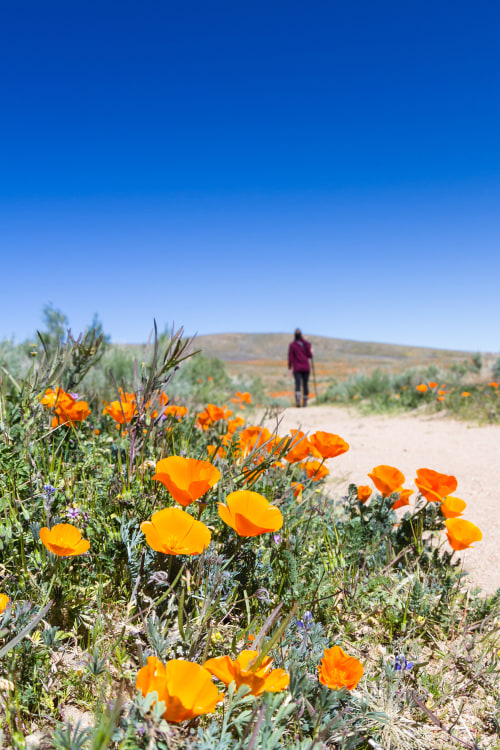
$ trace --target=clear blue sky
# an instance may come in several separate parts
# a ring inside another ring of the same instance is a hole
[[[174,321],[189,333],[292,331],[298,324],[307,333],[354,339],[497,352],[500,348],[500,58],[498,48],[500,5],[490,0],[405,3],[381,0],[228,2],[30,2],[21,0],[3,6],[0,21],[0,250],[1,254],[0,337],[28,338],[41,324],[41,308],[49,301],[66,313],[76,333],[97,313],[114,341],[145,341],[156,317],[160,329]]]

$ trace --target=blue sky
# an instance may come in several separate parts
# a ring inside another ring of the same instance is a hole
[[[500,61],[497,44],[500,5],[489,2],[309,2],[89,2],[19,2],[3,9],[0,27],[0,250],[2,258],[0,336],[23,340],[40,327],[42,306],[49,301],[66,313],[75,332],[81,330],[97,312],[114,341],[145,341],[156,317],[160,330],[174,321],[189,333],[291,331],[298,325],[308,333],[355,339],[495,352],[499,350],[500,209]]]

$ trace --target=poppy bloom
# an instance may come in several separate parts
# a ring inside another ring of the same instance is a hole
[[[162,717],[168,721],[177,723],[215,710],[216,704],[222,700],[223,695],[218,693],[216,686],[212,683],[211,674],[206,669],[195,663],[180,659],[173,659],[164,664],[153,655],[147,658],[147,665],[140,669],[137,676],[136,687],[144,697],[149,693],[156,692],[158,696],[158,700],[165,703],[166,709]]]
[[[279,509],[271,505],[265,497],[258,493],[246,490],[231,492],[226,499],[227,506],[219,502],[218,507],[219,515],[224,522],[236,531],[239,536],[248,537],[258,536],[263,533],[274,532],[281,528],[283,521],[282,515]]]
[[[425,384],[420,384],[416,386],[416,388],[419,392],[424,393],[428,390],[428,386]]]
[[[366,485],[360,485],[357,489],[357,497],[359,502],[364,503],[368,500],[372,493],[372,489]]]
[[[74,401],[71,403],[67,403],[63,406],[58,403],[55,407],[55,412],[57,416],[53,417],[52,422],[52,427],[54,428],[61,424],[65,424],[79,422],[85,420],[91,412],[86,401],[81,400],[79,401]]]
[[[221,472],[210,462],[178,456],[171,456],[159,461],[156,466],[156,473],[151,477],[165,485],[176,502],[186,507],[201,497],[221,479]]]
[[[437,388],[438,384],[437,382],[432,381],[428,383],[429,388]]]
[[[170,405],[165,408],[163,413],[167,416],[173,417],[179,420],[183,418],[188,412],[188,408],[184,406],[178,405]]]
[[[57,405],[64,407],[68,407],[75,402],[75,399],[61,388],[54,389],[50,388],[45,391],[44,396],[40,398],[40,401],[43,406],[47,408],[53,408]]]
[[[443,402],[445,400],[444,397],[445,396],[438,396],[437,399],[438,401]]]
[[[489,386],[495,389],[497,389],[499,387],[499,383],[495,381],[491,381],[493,382],[489,382],[488,385]]]
[[[248,685],[251,689],[251,694],[257,696],[265,692],[277,692],[286,688],[289,683],[289,675],[282,669],[271,669],[272,661],[271,657],[265,657],[258,668],[253,669],[251,663],[258,657],[258,652],[251,650],[243,650],[234,661],[228,656],[217,657],[210,659],[202,666],[227,685],[234,681],[238,689],[242,685]]]
[[[469,392],[465,391],[461,393],[461,396],[465,398],[471,397],[470,396],[471,394]]]
[[[230,420],[227,421],[227,425],[228,433],[232,435],[233,434],[235,433],[238,428],[243,426],[245,423],[245,421],[243,417],[235,417],[234,419]]]
[[[383,496],[387,496],[395,492],[400,490],[405,480],[404,475],[397,468],[387,465],[378,465],[368,475],[372,480],[376,487]]]
[[[305,432],[292,429],[291,432],[292,437],[291,448],[285,456],[286,460],[291,463],[294,463],[302,461],[310,455],[311,451],[311,444],[305,436]]]
[[[44,527],[39,532],[40,538],[45,547],[58,556],[64,557],[80,555],[88,551],[90,544],[88,540],[83,539],[80,530],[71,524],[62,523],[54,525],[51,529]]]
[[[330,649],[326,649],[320,665],[318,665],[319,677],[319,681],[331,689],[339,690],[345,687],[349,690],[355,688],[362,676],[364,671],[361,662],[355,658],[347,655],[340,646],[337,645]]]
[[[482,532],[476,525],[469,521],[459,518],[450,518],[445,521],[447,529],[447,536],[451,547],[455,550],[463,550],[471,546],[472,542],[482,541]]]
[[[141,531],[145,534],[147,543],[153,550],[167,554],[177,555],[182,554],[187,555],[200,554],[209,546],[211,539],[211,532],[202,522],[195,519],[188,513],[178,508],[167,508],[154,513],[150,522],[146,521],[141,524]]]
[[[304,490],[305,485],[301,483],[297,482],[292,482],[291,487],[293,490],[294,497],[295,497],[300,499],[302,495],[302,491]]]
[[[232,411],[228,409],[225,406],[219,407],[211,403],[206,406],[204,410],[197,415],[197,424],[206,430],[209,426],[218,421],[227,419],[232,415]]]
[[[344,453],[349,449],[349,444],[337,435],[331,433],[320,431],[318,431],[310,437],[309,442],[320,456],[325,459],[335,457]]]
[[[454,518],[460,516],[466,507],[466,502],[459,498],[451,496],[447,496],[441,504],[440,509],[445,518]]]
[[[10,600],[8,596],[5,594],[1,593],[0,596],[0,614],[3,613],[7,606]]]
[[[329,470],[324,464],[319,461],[309,460],[303,465],[306,471],[308,478],[312,479],[312,481],[317,481],[329,475]]]
[[[452,475],[446,475],[430,469],[422,468],[417,470],[417,476],[415,483],[421,495],[425,497],[429,503],[435,501],[441,502],[447,496],[453,493],[457,487],[457,479]]]
[[[271,437],[271,433],[267,428],[258,426],[250,426],[243,430],[242,431],[239,436],[239,442],[244,454],[248,454],[268,441]]]
[[[137,411],[136,403],[135,400],[128,400],[123,399],[117,400],[111,402],[106,405],[103,411],[104,414],[108,414],[118,425],[129,423],[134,415]],[[124,396],[129,396],[132,394],[124,394]]]
[[[208,455],[212,458],[215,454],[216,455],[221,458],[224,458],[226,455],[226,450],[221,446],[220,445],[217,449],[217,446],[212,444],[211,445],[207,445],[207,451]]]
[[[415,491],[412,490],[400,488],[399,493],[399,498],[394,502],[392,506],[392,510],[395,510],[399,508],[410,504],[409,499],[410,495]]]

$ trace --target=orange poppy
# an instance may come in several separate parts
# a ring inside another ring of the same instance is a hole
[[[111,402],[106,405],[103,411],[104,414],[108,414],[118,425],[129,423],[137,410],[135,399],[133,400],[128,400],[122,399],[120,400],[116,400]],[[133,394],[124,394],[125,398]]]
[[[419,392],[424,393],[428,390],[428,386],[425,384],[420,384],[416,386],[416,388]]]
[[[217,446],[212,444],[211,445],[207,445],[207,452],[209,456],[211,458],[216,454],[218,457],[223,458],[226,456],[226,450],[221,446],[220,445],[217,449]]]
[[[461,396],[465,398],[471,397],[470,396],[471,394],[469,392],[465,391],[461,393]]]
[[[240,391],[237,391],[235,397],[230,398],[232,402],[241,406],[245,403],[251,404],[252,402],[251,394],[248,392],[241,393]]]
[[[165,415],[174,417],[179,420],[183,418],[188,412],[188,408],[184,406],[178,405],[170,405],[165,408],[164,413]]]
[[[258,656],[258,652],[251,650],[243,650],[234,661],[228,656],[217,657],[210,659],[202,666],[227,685],[234,681],[238,689],[242,685],[248,685],[251,689],[251,695],[258,696],[265,692],[279,692],[287,687],[290,679],[288,674],[281,668],[271,669],[273,659],[265,657],[259,667],[253,670],[252,663]]]
[[[447,536],[451,547],[455,550],[463,550],[471,546],[472,542],[482,541],[482,532],[476,525],[469,521],[459,518],[450,518],[445,521],[447,529]]]
[[[246,490],[231,492],[226,499],[227,506],[219,502],[218,507],[219,517],[240,536],[249,537],[257,536],[263,533],[278,531],[284,522],[279,508],[271,505],[265,497],[258,493]]]
[[[91,543],[87,540],[83,539],[80,530],[71,524],[63,523],[54,525],[50,530],[46,527],[41,528],[39,534],[41,540],[45,547],[58,556],[64,557],[80,555],[88,551]]]
[[[1,593],[0,596],[0,614],[3,613],[7,606],[10,600],[8,596],[5,594]]]
[[[234,434],[238,428],[244,425],[245,421],[243,417],[237,417],[235,418],[227,421],[227,425],[228,433],[230,434]]]
[[[317,481],[329,475],[329,469],[322,462],[313,460],[309,460],[303,464],[306,472],[309,479],[312,479],[312,481]]]
[[[438,383],[433,381],[432,381],[428,383],[429,388],[436,388],[438,385]]]
[[[292,482],[291,487],[293,490],[294,497],[295,497],[300,499],[302,495],[302,491],[304,490],[305,485],[301,483],[297,482]]]
[[[321,457],[325,459],[335,457],[344,453],[349,449],[349,444],[337,435],[322,431],[318,431],[310,437],[309,442]]]
[[[446,395],[446,391],[442,389],[440,390],[438,390],[438,395],[441,396],[442,396]]]
[[[54,408],[57,404],[63,407],[70,407],[75,401],[75,399],[61,388],[55,388],[57,389],[48,388],[42,398],[40,396],[40,401],[45,408]]]
[[[363,667],[360,661],[354,657],[347,656],[341,647],[337,645],[330,649],[326,649],[320,665],[318,665],[319,677],[319,681],[330,689],[339,690],[345,687],[349,690],[353,690],[359,682],[363,674]]]
[[[372,480],[379,491],[382,495],[387,496],[395,492],[400,490],[405,480],[404,475],[397,468],[387,465],[378,465],[368,475]]]
[[[457,479],[452,475],[446,475],[430,469],[422,468],[417,470],[417,476],[415,483],[421,495],[425,497],[429,503],[435,501],[441,502],[447,496],[453,493],[457,487]]]
[[[451,496],[447,496],[441,504],[440,509],[445,518],[454,518],[460,516],[466,507],[466,503],[461,498]]]
[[[170,722],[177,723],[215,710],[216,704],[222,700],[223,695],[218,692],[209,672],[198,664],[180,659],[173,659],[164,664],[153,655],[147,658],[147,665],[140,669],[137,676],[136,687],[144,697],[149,693],[156,692],[160,702],[164,702],[166,707],[163,718]]]
[[[242,431],[239,436],[239,442],[244,454],[248,454],[268,441],[271,437],[271,433],[267,428],[258,426],[250,426],[243,430]]]
[[[493,381],[488,383],[489,386],[495,389],[499,388],[499,383],[495,381]]]
[[[358,501],[364,504],[369,498],[372,493],[372,489],[366,485],[362,485],[357,487],[357,495]]]
[[[438,396],[437,399],[438,401],[443,402],[445,400],[444,397],[445,396]]]
[[[142,523],[140,528],[145,535],[148,545],[154,550],[166,554],[177,555],[182,554],[187,555],[200,554],[209,546],[211,539],[211,532],[202,522],[195,519],[188,513],[178,508],[167,508],[154,513],[151,520]]]
[[[156,462],[156,473],[151,477],[165,485],[176,502],[186,507],[201,497],[221,479],[221,472],[210,462],[178,456],[171,456]]]
[[[86,419],[91,412],[86,401],[73,401],[73,402],[64,406],[59,403],[55,406],[55,411],[57,416],[53,417],[52,422],[52,427],[54,428],[61,424],[80,422]]]
[[[399,498],[394,502],[392,506],[392,510],[395,510],[399,508],[410,504],[409,499],[410,495],[415,492],[412,490],[400,488],[399,493]]]
[[[291,463],[294,463],[302,461],[310,455],[311,451],[311,444],[305,436],[305,432],[292,429],[290,432],[292,436],[291,447],[289,451],[285,456],[286,460]]]

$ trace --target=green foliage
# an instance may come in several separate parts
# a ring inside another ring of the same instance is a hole
[[[488,740],[496,730],[498,715],[483,696],[500,701],[498,675],[500,595],[484,599],[465,589],[458,562],[448,549],[438,505],[420,499],[412,511],[397,517],[391,506],[396,498],[375,495],[364,505],[357,501],[357,486],[351,485],[345,497],[333,498],[322,483],[309,480],[303,466],[283,462],[290,440],[271,441],[245,455],[239,441],[241,430],[231,437],[226,419],[199,428],[195,415],[208,401],[221,406],[236,389],[220,361],[189,356],[190,346],[178,332],[155,338],[142,359],[109,378],[114,399],[121,385],[136,398],[136,411],[128,424],[117,429],[98,398],[89,397],[93,414],[83,421],[51,428],[52,411],[39,402],[46,389],[78,382],[80,393],[112,359],[111,346],[98,359],[105,342],[97,325],[82,338],[69,337],[52,352],[38,353],[24,379],[5,380],[0,391],[0,563],[2,590],[12,599],[0,619],[2,725],[6,746],[21,747],[35,725],[43,731],[47,748],[62,750],[114,750],[186,747],[192,750],[236,748],[346,749],[437,747],[436,726],[416,701],[426,700],[447,731],[439,730],[446,741],[460,732],[450,706],[470,701],[476,714],[486,717],[480,729]],[[142,696],[134,689],[138,670],[152,654],[163,661],[179,657],[202,664],[210,657],[238,654],[252,645],[290,675],[289,689],[256,697],[232,682],[215,712],[177,725],[164,720],[165,706],[154,693]],[[213,540],[204,554],[172,556],[154,552],[145,542],[141,524],[159,509],[175,505],[164,485],[152,479],[156,462],[164,456],[182,454],[207,460],[210,445],[223,448],[226,453],[213,459],[221,471],[221,480],[187,511],[209,526]],[[231,491],[248,487],[279,507],[285,521],[280,531],[243,539],[222,523],[217,509]],[[318,666],[326,650],[337,643],[363,663],[365,673],[356,690],[331,690],[318,681]],[[72,522],[90,542],[89,554],[57,558],[40,543],[39,530],[60,522]],[[389,389],[419,383],[416,372],[392,378],[381,372],[334,387],[383,404]],[[173,404],[185,398],[189,413],[183,418],[152,416],[164,389]],[[63,707],[73,706],[89,722],[60,722]],[[294,496],[292,482],[305,484],[301,499]],[[395,669],[411,660],[413,668]]]

